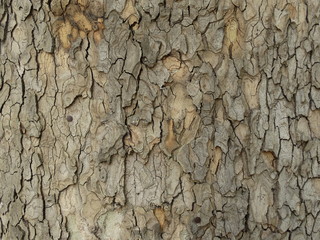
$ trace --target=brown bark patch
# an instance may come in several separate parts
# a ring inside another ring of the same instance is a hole
[[[93,37],[95,41],[95,43],[99,43],[102,38],[103,34],[103,29],[105,29],[103,19],[91,14],[92,10],[89,9],[97,5],[91,4],[89,6],[87,1],[82,0],[78,1],[78,5],[76,4],[69,5],[64,13],[62,13],[64,20],[57,20],[53,25],[53,29],[57,32],[56,36],[58,36],[60,42],[63,48],[69,49],[74,41],[75,41],[80,37],[83,39],[89,36],[90,33],[93,33]]]
[[[165,146],[168,152],[170,152],[170,153],[179,146],[179,145],[176,140],[176,137],[174,133],[174,123],[172,119],[170,119],[168,123],[168,133],[165,142]]]
[[[72,31],[72,27],[69,21],[67,20],[62,23],[61,24],[58,31],[58,35],[62,46],[63,48],[67,49],[71,47],[71,43],[70,39]]]
[[[226,22],[225,27],[225,35],[224,42],[225,52],[228,52],[231,57],[241,57],[242,55],[243,44],[244,40],[243,36],[244,30],[244,19],[242,14],[241,11],[234,11],[236,12],[230,14],[226,14],[225,21]]]
[[[134,0],[127,0],[126,3],[125,7],[121,14],[121,17],[125,20],[127,20],[130,26],[133,26],[134,24],[134,29],[135,31],[138,27],[138,24],[136,24],[139,20],[139,16],[137,11],[135,7],[134,8],[135,2]]]
[[[159,207],[158,207],[154,209],[154,214],[156,217],[160,225],[161,229],[163,229],[165,222],[165,213],[163,209]]]
[[[276,167],[276,160],[274,154],[274,153],[267,151],[269,152],[262,152],[261,155],[262,158],[268,167],[268,168],[273,169],[277,168]]]
[[[211,172],[212,174],[216,174],[219,163],[221,161],[222,157],[222,149],[219,147],[215,147],[213,157],[213,161],[211,163]]]
[[[73,19],[77,25],[79,29],[85,32],[88,32],[92,30],[92,25],[91,23],[86,16],[82,13],[78,13],[80,12],[74,14]]]

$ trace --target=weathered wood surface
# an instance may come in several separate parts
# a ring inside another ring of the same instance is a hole
[[[320,239],[320,47],[320,2],[316,0],[198,0],[93,0],[0,0],[0,240],[21,239],[174,239]]]

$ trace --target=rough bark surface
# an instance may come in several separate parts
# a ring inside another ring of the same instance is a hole
[[[320,239],[320,43],[320,2],[316,0],[111,0],[0,0],[0,214],[0,239],[113,239],[173,239]]]

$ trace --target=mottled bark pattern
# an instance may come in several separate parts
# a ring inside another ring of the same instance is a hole
[[[320,239],[320,50],[320,2],[315,0],[56,0],[0,0],[0,240],[23,239],[104,239],[108,240],[145,239],[182,239]]]

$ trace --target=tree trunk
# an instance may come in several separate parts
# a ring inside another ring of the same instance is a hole
[[[320,239],[320,50],[320,2],[316,0],[210,0],[43,0],[0,0],[0,57],[0,240],[20,239],[102,239],[107,240],[156,239]]]

